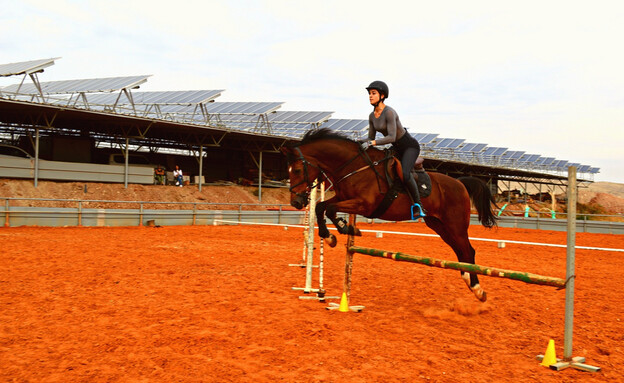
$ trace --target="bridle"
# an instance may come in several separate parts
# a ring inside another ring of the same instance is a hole
[[[378,164],[391,158],[387,156],[382,160],[373,162],[365,151],[361,150],[356,155],[339,167],[332,171],[334,174],[342,170],[361,156],[363,157],[368,164],[349,173],[342,177],[334,184],[331,179],[323,169],[317,165],[312,163],[305,158],[299,147],[294,147],[299,157],[294,161],[290,165],[298,161],[302,162],[304,170],[304,179],[295,185],[291,185],[289,189],[290,193],[294,194],[300,198],[307,199],[309,194],[309,190],[317,186],[326,180],[330,181],[330,185],[326,190],[331,190],[336,185],[337,185],[346,179],[369,168],[373,169],[377,177],[378,186],[381,188],[379,184],[379,178],[381,177],[375,168]],[[318,177],[317,183],[313,184],[309,179],[308,165],[319,170],[321,177]],[[305,183],[307,187],[304,192],[295,192],[294,188]]]
[[[293,163],[300,161],[303,163],[304,173],[304,179],[300,182],[294,185],[291,185],[289,188],[290,193],[294,194],[300,198],[307,199],[309,194],[308,190],[316,187],[326,179],[331,183],[331,179],[327,175],[323,169],[316,165],[308,161],[303,155],[299,147],[295,147],[296,152],[298,153],[298,157]],[[317,184],[312,184],[309,179],[308,165],[315,168],[319,170],[319,171],[322,176],[318,178]],[[295,192],[294,189],[301,184],[306,184],[306,189],[302,192]],[[328,190],[331,189],[332,184]]]

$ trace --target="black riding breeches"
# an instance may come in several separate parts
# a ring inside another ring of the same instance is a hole
[[[407,131],[397,142],[393,145],[396,151],[401,163],[404,182],[408,182],[411,177],[411,170],[413,169],[420,152],[420,146],[417,140],[412,137]]]

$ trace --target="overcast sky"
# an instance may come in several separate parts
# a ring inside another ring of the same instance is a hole
[[[333,111],[333,118],[366,119],[371,110],[365,88],[372,80],[385,80],[391,87],[387,104],[395,108],[410,132],[432,133],[567,160],[602,168],[594,180],[624,183],[624,1],[379,1],[148,1],[56,1],[0,0],[0,64],[45,58],[63,57],[39,76],[41,81],[152,74],[141,90],[227,89],[217,101],[285,101],[281,110]],[[0,86],[16,83],[17,78],[0,78]]]

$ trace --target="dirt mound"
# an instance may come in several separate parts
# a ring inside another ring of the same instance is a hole
[[[0,197],[62,199],[105,201],[134,201],[157,202],[206,203],[217,203],[250,204],[258,203],[258,188],[253,186],[227,185],[203,185],[200,193],[197,186],[178,187],[174,186],[146,185],[129,184],[127,189],[122,184],[40,181],[36,189],[31,180],[18,180],[0,179]],[[289,192],[287,188],[262,188],[262,204],[289,204]],[[87,206],[94,208],[135,208],[127,203],[95,202]],[[74,202],[37,201],[36,206],[76,207]],[[12,201],[11,206],[35,206],[34,201]],[[178,209],[180,205],[166,204],[151,207]],[[215,209],[213,205],[209,207]]]
[[[612,195],[619,197],[624,198],[624,184],[605,182],[596,182],[591,184],[590,184],[587,190],[591,192],[600,193],[604,193]]]
[[[579,202],[591,205],[600,205],[606,210],[612,213],[620,214],[624,213],[624,198],[610,194],[602,192],[584,192],[579,194]]]

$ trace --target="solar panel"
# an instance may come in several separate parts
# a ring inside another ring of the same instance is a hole
[[[589,169],[589,172],[593,174],[595,174],[599,173],[600,168],[593,167]]]
[[[505,159],[512,160],[516,160],[520,159],[525,152],[523,151],[507,151],[501,156]]]
[[[553,157],[543,157],[538,161],[538,165],[547,166],[552,164],[555,160],[555,158]]]
[[[468,149],[464,150],[463,148],[460,148],[460,151],[464,152],[479,153],[483,151],[487,146],[487,144],[484,144],[478,143]]]
[[[499,156],[501,155],[508,150],[508,148],[496,147],[487,147],[483,153],[483,155],[490,156]]]
[[[426,145],[430,143],[438,137],[438,134],[424,133],[416,133],[411,135],[422,145]]]
[[[205,105],[205,111],[209,114],[240,114],[244,113],[249,114],[253,114],[270,113],[280,108],[283,102],[216,102]]]
[[[141,76],[134,76],[105,78],[53,81],[40,83],[43,93],[48,94],[92,93],[105,92],[112,92],[124,89],[133,89],[146,82],[151,75],[145,75]],[[39,92],[33,84],[22,84],[21,89],[19,84],[14,84],[3,88],[3,92],[14,93],[18,91],[23,94],[38,94]]]
[[[578,167],[578,172],[583,173],[587,173],[590,169],[591,167],[588,165],[582,165]]]
[[[448,138],[440,138],[442,139],[437,140],[433,146],[433,148],[438,149],[447,147],[453,140],[454,139]]]
[[[43,69],[53,65],[55,60],[60,59],[60,56],[55,58],[34,60],[28,61],[5,64],[0,64],[0,77],[4,77],[16,75],[35,73],[43,70]]]
[[[538,165],[541,160],[541,155],[535,154],[524,154],[520,157],[519,162],[528,163],[529,163],[533,165]]]
[[[556,160],[551,166],[556,169],[563,169],[567,165],[568,161],[566,160]]]
[[[133,103],[136,105],[192,105],[209,102],[220,96],[224,90],[191,90],[187,91],[162,91],[140,92],[132,92]],[[89,103],[98,104],[107,104],[111,105],[117,102],[117,104],[131,104],[124,93],[120,96],[119,94],[104,93],[89,95],[88,99]]]
[[[368,131],[369,124],[368,120],[346,119],[330,119],[321,125],[321,128],[328,128],[336,131],[349,132],[357,131],[358,132],[363,132],[367,133]]]
[[[320,123],[329,120],[333,112],[312,112],[282,111],[278,111],[268,115],[268,118],[271,123]]]

